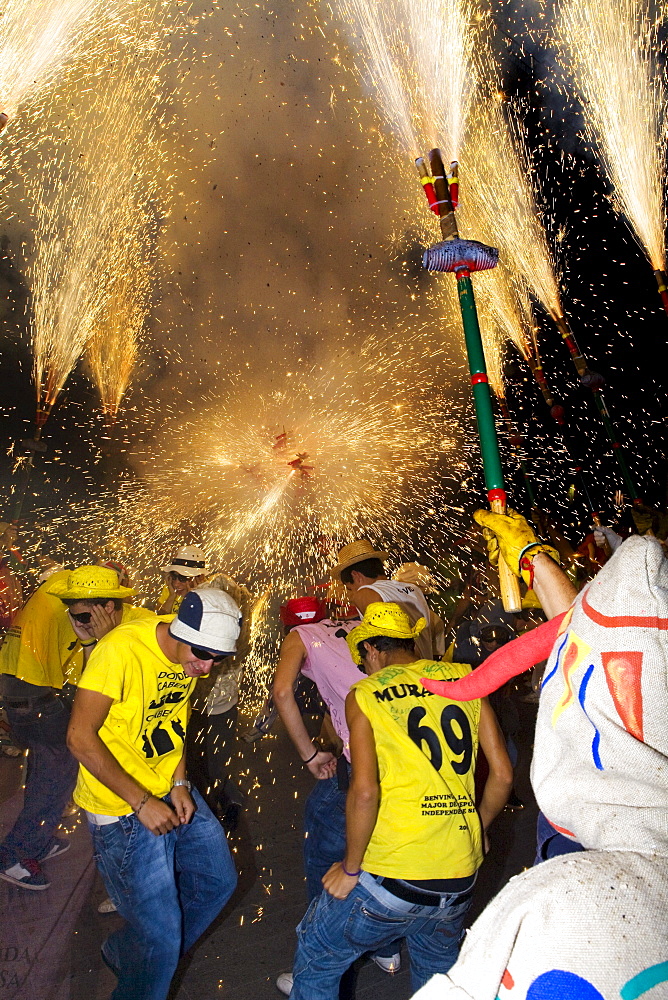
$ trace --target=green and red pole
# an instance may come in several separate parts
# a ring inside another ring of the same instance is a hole
[[[477,242],[459,239],[453,202],[439,149],[429,153],[431,172],[428,182],[433,185],[434,199],[428,198],[432,210],[438,209],[443,241],[426,251],[423,257],[423,266],[430,270],[451,272],[455,274],[477,422],[485,484],[491,509],[497,513],[505,513],[507,498],[492,403],[491,395],[470,272],[494,268],[498,261],[498,250]],[[500,557],[498,568],[502,601],[506,611],[517,612],[521,609],[521,597],[518,579]],[[426,192],[428,187],[424,182],[426,166],[421,157],[416,163]],[[457,164],[453,164],[450,173],[450,185],[458,184]]]

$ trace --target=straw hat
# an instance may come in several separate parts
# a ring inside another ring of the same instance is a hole
[[[339,562],[331,571],[332,577],[340,577],[341,572],[347,568],[365,560],[374,558],[379,559],[384,562],[389,558],[389,553],[381,551],[376,551],[368,540],[359,540],[351,543],[343,547],[338,554]]]
[[[175,557],[169,565],[161,567],[164,573],[175,572],[183,576],[190,577],[194,577],[205,574],[207,569],[206,561],[206,557],[203,551],[196,546],[190,545],[186,545],[179,549]]]
[[[429,569],[425,566],[416,562],[408,562],[401,565],[394,575],[394,579],[399,582],[406,583],[418,586],[425,592],[432,592],[437,590],[437,584]]]
[[[360,642],[376,636],[385,636],[393,638],[412,639],[416,638],[426,626],[426,620],[421,616],[412,627],[408,616],[399,605],[392,602],[374,602],[368,605],[361,623],[349,633],[346,639],[353,660],[357,665],[361,665],[362,661],[357,648]]]
[[[136,594],[135,589],[120,586],[116,571],[106,567],[87,565],[78,568],[70,572],[67,578],[54,581],[45,585],[45,591],[63,600],[83,600],[99,598],[108,599],[121,599]]]

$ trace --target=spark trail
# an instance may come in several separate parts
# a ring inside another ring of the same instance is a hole
[[[597,148],[613,188],[612,196],[615,209],[626,218],[655,271],[666,272],[665,238],[666,218],[664,190],[666,129],[668,125],[665,75],[655,56],[660,47],[656,23],[651,17],[648,4],[640,0],[601,0],[593,5],[567,0],[562,6],[557,30],[565,73],[571,75],[581,96],[587,136]]]
[[[131,5],[125,0],[13,0],[7,0],[3,7],[0,37],[0,111],[5,118],[0,125],[4,125],[25,104],[41,98],[70,64],[85,53],[88,58],[105,43],[104,34],[110,28],[121,29],[124,14]]]
[[[138,11],[121,41],[108,38],[105,59],[95,60],[88,70],[96,82],[92,108],[81,117],[79,134],[80,154],[74,155],[70,144],[60,144],[54,157],[44,156],[26,179],[28,198],[35,210],[34,252],[28,268],[31,294],[30,319],[38,400],[38,425],[44,423],[73,367],[96,330],[98,334],[111,305],[110,298],[125,294],[128,316],[137,308],[141,314],[146,295],[145,275],[153,270],[150,252],[158,194],[156,184],[162,150],[155,134],[160,90],[155,81],[165,54],[160,4],[148,4]],[[122,394],[121,384],[103,389],[105,396]],[[130,275],[139,276],[136,288],[131,287]],[[121,113],[132,108],[122,121]]]

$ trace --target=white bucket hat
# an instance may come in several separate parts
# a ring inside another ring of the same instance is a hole
[[[227,592],[211,588],[199,588],[188,592],[179,608],[177,617],[169,624],[169,634],[178,641],[204,649],[216,655],[226,654],[230,655],[236,652],[236,642],[240,634],[242,617],[239,607]]]
[[[205,554],[199,547],[188,545],[179,549],[175,557],[169,565],[161,567],[163,572],[174,572],[187,577],[194,577],[206,573],[207,569],[207,563]]]

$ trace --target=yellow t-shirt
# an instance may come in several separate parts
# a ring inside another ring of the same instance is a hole
[[[83,650],[70,622],[66,607],[58,597],[48,593],[43,583],[35,592],[17,615],[3,642],[0,652],[0,673],[9,674],[30,684],[61,689],[64,683],[77,684],[83,668]],[[153,613],[144,608],[123,604],[122,622],[151,617]],[[71,571],[63,569],[49,577],[48,584],[61,580],[66,580]]]
[[[414,663],[393,665],[353,685],[358,705],[371,723],[375,740],[381,788],[378,817],[362,863],[364,870],[376,875],[412,880],[463,878],[472,875],[482,863],[482,839],[480,822],[475,806],[474,770],[478,746],[480,700],[458,703],[429,693],[421,685],[420,678],[453,679],[465,676],[472,669],[467,665],[420,660]]]
[[[185,675],[181,666],[167,659],[158,645],[156,631],[159,622],[172,620],[172,616],[152,617],[120,625],[101,640],[92,653],[79,683],[80,688],[100,693],[113,699],[108,715],[99,731],[99,736],[124,770],[153,795],[162,797],[170,791],[173,774],[182,756],[189,709],[189,698],[196,680]],[[128,804],[87,771],[82,764],[74,794],[74,801],[89,812],[115,816],[129,814]]]
[[[157,605],[158,608],[162,607],[164,603],[168,600],[170,593],[168,586],[165,584],[162,589]],[[181,604],[186,594],[181,595],[175,594],[174,600],[171,613],[177,614]]]

